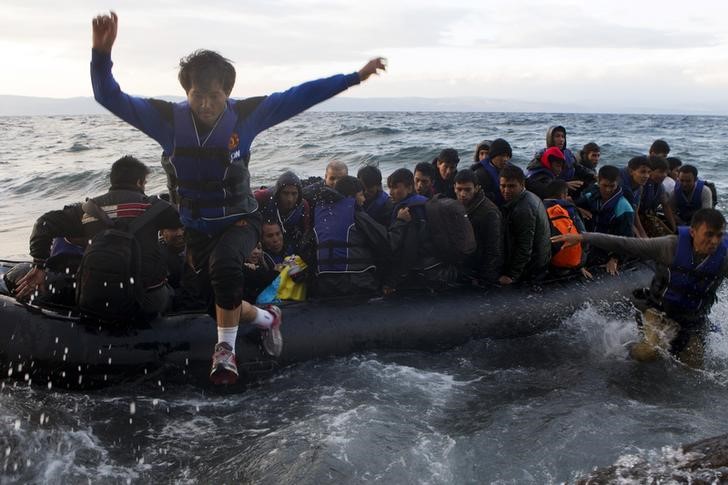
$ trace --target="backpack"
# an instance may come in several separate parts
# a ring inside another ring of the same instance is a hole
[[[709,188],[712,194],[712,207],[715,208],[717,204],[718,200],[717,188],[713,182],[705,181],[704,180],[704,185]]]
[[[477,246],[472,225],[467,216],[464,206],[456,200],[446,197],[441,194],[437,194],[424,203],[428,229],[439,258],[446,262],[456,264],[460,263],[469,255],[476,251]]]
[[[565,268],[574,269],[580,266],[582,259],[582,248],[581,244],[565,247],[563,242],[561,243],[552,243],[552,251],[551,266],[558,268]],[[576,227],[567,210],[559,204],[556,204],[546,209],[548,215],[552,237],[564,234],[578,234]]]
[[[150,198],[152,205],[140,216],[127,225],[111,219],[94,201],[90,200],[83,204],[83,211],[101,221],[109,227],[96,234],[91,240],[83,255],[76,277],[76,303],[82,313],[109,319],[128,319],[138,315],[145,292],[141,279],[141,250],[135,233],[152,220],[168,206],[157,198]]]

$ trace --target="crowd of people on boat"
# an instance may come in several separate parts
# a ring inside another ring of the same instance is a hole
[[[644,255],[625,242],[670,233],[666,259],[673,256],[672,272],[665,283],[683,313],[667,311],[688,329],[693,327],[683,315],[697,304],[703,317],[711,304],[703,294],[713,295],[726,273],[723,216],[712,208],[717,200],[713,185],[700,178],[697,167],[669,157],[669,145],[658,139],[647,153],[623,164],[599,166],[600,147],[591,141],[575,155],[566,144],[566,129],[559,125],[548,129],[545,148],[537,153],[525,171],[512,163],[512,146],[503,137],[479,143],[468,168],[455,148],[443,148],[435,158],[392,171],[385,180],[376,165],[361,167],[354,176],[342,161],[329,161],[321,181],[302,181],[297,173],[285,172],[272,187],[251,192],[249,167],[251,143],[259,133],[386,70],[384,58],[374,58],[357,71],[306,82],[282,92],[237,100],[230,98],[237,74],[231,62],[214,51],[199,50],[180,60],[178,78],[187,100],[177,103],[125,94],[112,74],[111,52],[117,36],[118,16],[113,12],[92,19],[91,78],[95,99],[109,111],[157,141],[163,150],[162,164],[168,176],[169,201],[144,194],[148,168],[130,155],[113,163],[108,193],[42,216],[31,234],[32,267],[15,274],[11,285],[19,299],[49,300],[71,298],[85,314],[126,318],[138,314],[157,314],[171,308],[206,307],[218,324],[210,377],[215,384],[229,384],[237,380],[236,338],[240,323],[261,328],[261,345],[269,355],[279,356],[283,348],[279,300],[360,294],[390,294],[410,288],[433,290],[453,285],[504,286],[577,271],[589,276],[588,268],[604,263],[610,273],[617,273],[625,251]],[[616,252],[608,238],[622,235]],[[604,234],[606,239],[592,238],[586,230]],[[688,235],[678,224],[691,223]]]

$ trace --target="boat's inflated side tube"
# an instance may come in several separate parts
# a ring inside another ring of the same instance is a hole
[[[648,285],[653,272],[646,266],[640,265],[615,277],[605,275],[588,282],[573,280],[534,287],[480,289],[466,288],[438,294],[400,295],[384,299],[295,303],[285,306],[282,330],[284,337],[283,354],[275,361],[261,350],[259,332],[250,326],[241,326],[236,349],[242,378],[266,373],[282,365],[318,358],[374,350],[443,350],[480,338],[502,338],[522,336],[553,328],[585,303],[626,301],[634,288]],[[154,382],[186,382],[207,385],[211,353],[216,340],[215,322],[205,314],[184,314],[167,316],[133,328],[111,328],[29,308],[6,296],[0,298],[0,375],[63,388],[88,388],[111,385],[153,376]]]

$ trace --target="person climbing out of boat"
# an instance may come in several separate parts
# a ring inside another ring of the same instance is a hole
[[[437,229],[429,227],[425,206],[428,199],[414,191],[414,175],[409,169],[401,168],[394,171],[386,180],[394,205],[389,228],[389,238],[392,256],[391,264],[384,282],[384,294],[390,294],[401,288],[442,288],[457,281],[458,273],[456,266],[444,263],[439,257],[435,249],[431,231]]]
[[[429,199],[434,195],[435,195],[434,182],[437,176],[436,174],[437,170],[431,163],[421,162],[415,166],[414,173],[414,180],[416,193]]]
[[[565,166],[558,177],[568,182],[569,186],[570,192],[579,189],[583,184],[582,180],[575,179],[575,170],[576,158],[571,150],[567,146],[567,133],[565,128],[560,125],[548,127],[546,134],[546,147],[535,154],[529,166],[538,164],[543,154],[548,148],[555,147],[559,148],[563,153],[565,160]]]
[[[728,241],[725,236],[726,222],[722,214],[713,208],[696,210],[689,227],[680,225],[677,235],[646,239],[628,238],[595,233],[573,234],[557,236],[552,239],[569,245],[584,242],[611,252],[617,252],[656,262],[657,268],[649,290],[642,292],[645,299],[645,307],[641,313],[641,326],[642,340],[630,348],[630,355],[638,361],[651,361],[657,358],[660,352],[668,352],[689,366],[696,367],[702,366],[706,337],[710,329],[708,316],[713,305],[717,300],[717,291],[724,279],[728,274]]]
[[[457,150],[453,148],[444,148],[432,162],[435,169],[435,176],[433,180],[433,189],[435,194],[442,194],[446,197],[455,199],[454,188],[454,177],[457,172],[457,166],[459,162],[459,155]]]
[[[315,240],[312,249],[316,255],[315,259],[316,263],[315,294],[320,297],[330,297],[360,294],[374,294],[380,291],[379,267],[391,259],[387,229],[372,218],[363,208],[365,198],[363,185],[357,177],[346,176],[337,180],[334,190],[324,189],[321,194],[321,200],[316,209],[314,230]]]
[[[505,204],[500,208],[503,216],[505,258],[503,267],[498,282],[502,285],[508,285],[519,282],[541,279],[546,274],[551,256],[550,227],[545,208],[540,198],[525,188],[525,176],[520,167],[508,165],[500,173],[500,188]]]
[[[623,190],[619,183],[620,172],[618,168],[610,165],[606,165],[599,168],[597,184],[586,189],[575,203],[584,221],[587,231],[627,237],[632,237],[635,213],[631,205],[624,196]],[[590,248],[588,252],[587,267],[605,265],[608,273],[616,275],[618,271],[621,258],[620,254],[608,253],[598,248]]]
[[[505,139],[499,138],[491,142],[489,151],[486,157],[470,167],[474,172],[478,178],[480,187],[488,198],[497,206],[501,207],[505,202],[500,191],[500,186],[499,182],[501,170],[508,165],[513,155],[511,146]]]
[[[287,171],[279,176],[273,189],[263,189],[256,191],[255,196],[258,202],[263,220],[271,220],[278,221],[282,227],[284,243],[287,253],[294,254],[300,251],[304,236],[311,228],[311,213],[308,201],[303,198],[302,185],[298,176],[291,171]]]
[[[210,294],[214,295],[218,340],[213,352],[210,378],[215,383],[234,383],[238,376],[235,349],[238,324],[250,323],[264,330],[263,345],[270,354],[279,355],[282,350],[280,328],[282,313],[277,307],[257,308],[243,301],[243,262],[258,242],[260,230],[260,218],[250,186],[249,160],[251,143],[259,133],[361,82],[385,68],[384,58],[375,58],[366,63],[359,71],[308,82],[279,93],[239,100],[230,99],[235,79],[235,69],[229,61],[217,53],[209,50],[198,50],[181,60],[178,77],[188,100],[177,103],[131,96],[122,91],[112,74],[111,51],[117,36],[118,20],[116,13],[94,17],[92,24],[93,40],[91,75],[95,99],[111,112],[157,141],[171,163],[163,165],[176,176],[182,221],[185,225],[189,256]]]
[[[576,207],[568,197],[568,184],[560,179],[554,179],[545,189],[546,196],[543,201],[550,223],[551,235],[570,233],[582,233],[586,231],[585,226]],[[592,278],[591,274],[586,267],[588,253],[585,245],[573,246],[566,248],[561,244],[552,244],[552,250],[549,273],[554,276],[563,276],[577,271],[587,278]]]
[[[476,147],[474,153],[473,162],[477,163],[483,160],[488,157],[490,150],[490,146],[493,140],[482,140]]]
[[[479,285],[490,285],[497,284],[503,262],[502,216],[497,206],[485,196],[478,182],[478,178],[471,169],[462,169],[455,175],[454,186],[457,199],[465,208],[468,219],[473,228],[475,238],[477,245],[476,251],[467,258],[463,265],[463,277]]]
[[[527,168],[526,184],[525,185],[526,189],[535,194],[543,200],[546,196],[546,188],[550,182],[558,178],[563,170],[565,165],[565,158],[563,153],[559,148],[554,146],[545,150],[537,164],[534,164],[535,160],[531,162]]]
[[[623,191],[623,195],[631,205],[636,215],[638,212],[645,185],[649,179],[651,170],[651,165],[648,158],[644,156],[637,156],[630,159],[626,167],[620,168],[619,184]],[[643,238],[647,237],[639,217],[635,216],[633,230],[635,236]]]
[[[365,201],[363,207],[364,211],[377,222],[385,227],[389,225],[393,205],[388,193],[383,190],[382,185],[382,175],[380,170],[375,166],[371,165],[367,165],[358,170],[357,177],[361,182],[364,188]]]
[[[167,267],[158,243],[158,230],[181,226],[177,209],[161,199],[146,197],[144,190],[149,169],[133,156],[125,156],[112,163],[110,175],[110,187],[107,193],[90,199],[85,202],[66,206],[61,210],[47,212],[36,221],[30,239],[30,254],[33,258],[33,269],[18,282],[16,293],[17,299],[25,299],[43,288],[46,278],[46,269],[53,239],[59,237],[82,238],[89,243],[80,262],[77,284],[76,298],[81,310],[99,317],[127,317],[153,315],[166,311],[170,302],[170,289],[167,284]]]
[[[668,166],[666,159],[660,156],[650,155],[648,159],[650,163],[650,176],[644,187],[642,199],[639,208],[638,216],[641,220],[642,226],[649,237],[656,237],[674,234],[676,229],[676,223],[672,208],[669,203],[669,197],[664,189],[663,182],[667,176]],[[659,215],[660,213],[664,215],[664,219]]]
[[[348,175],[348,167],[344,162],[337,160],[330,160],[325,169],[324,178],[303,188],[303,196],[308,202],[312,210],[313,210],[320,198],[321,191],[326,187],[333,189],[336,182],[340,178]]]
[[[714,208],[711,190],[707,186],[704,181],[698,178],[698,171],[696,167],[692,165],[682,165],[678,172],[678,180],[675,186],[673,194],[669,202],[673,209],[677,219],[680,224],[684,224],[691,219],[694,213],[701,208]]]

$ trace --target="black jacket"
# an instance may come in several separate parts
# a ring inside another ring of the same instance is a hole
[[[503,251],[502,218],[501,213],[497,206],[485,196],[481,189],[466,208],[467,215],[473,228],[477,245],[475,253],[469,256],[465,263],[465,267],[468,274],[484,283],[496,283],[500,275],[503,264]]]
[[[551,258],[550,224],[542,201],[534,194],[525,190],[520,194],[501,208],[503,217],[506,255],[503,274],[517,281],[527,279],[540,273],[547,268]]]

